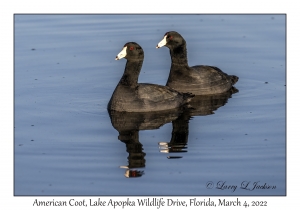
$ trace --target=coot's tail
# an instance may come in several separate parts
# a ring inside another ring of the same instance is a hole
[[[232,86],[228,91],[229,94],[230,92],[230,95],[234,94],[239,92],[240,91],[236,88]]]
[[[184,101],[188,102],[186,103],[190,102],[193,97],[195,97],[195,95],[191,93],[183,93],[183,97]]]
[[[240,78],[234,75],[230,75],[230,80],[231,78],[232,85],[236,84],[239,79]]]
[[[186,110],[193,109],[190,104],[191,100],[195,97],[195,95],[191,93],[182,93],[183,99],[183,103],[181,107],[181,108],[183,111]]]

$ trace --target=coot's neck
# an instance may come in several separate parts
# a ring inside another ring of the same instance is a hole
[[[133,60],[127,60],[127,62],[125,68],[124,73],[120,81],[119,80],[119,85],[121,85],[131,87],[136,87],[138,82],[138,78],[142,67],[143,59],[135,59]]]
[[[183,44],[170,49],[170,53],[172,62],[172,65],[183,66],[188,66],[187,53],[186,45],[184,42]]]

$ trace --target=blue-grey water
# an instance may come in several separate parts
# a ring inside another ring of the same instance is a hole
[[[286,15],[14,15],[14,195],[21,195],[232,195],[286,195],[286,30]],[[138,43],[144,48],[145,58],[139,81],[149,83],[165,85],[168,77],[171,62],[168,48],[155,49],[156,45],[169,30],[179,31],[187,42],[189,65],[203,64],[217,66],[227,73],[236,75],[240,78],[235,87],[240,91],[229,97],[211,98],[194,113],[174,113],[160,114],[153,116],[113,115],[111,119],[106,107],[114,89],[123,73],[126,60],[114,60],[126,42],[133,41]],[[175,142],[177,133],[185,142]],[[138,125],[138,129],[124,128]]]

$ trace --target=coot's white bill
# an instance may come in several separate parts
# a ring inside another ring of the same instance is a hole
[[[127,46],[123,47],[122,51],[116,56],[115,60],[120,60],[120,59],[125,57],[127,55],[126,50],[127,50]]]
[[[159,48],[166,45],[167,42],[166,37],[167,39],[167,35],[165,35],[163,39],[157,44],[156,48]]]

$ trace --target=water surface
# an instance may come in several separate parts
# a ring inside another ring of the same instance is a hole
[[[286,120],[285,116],[286,98],[286,17],[282,15],[15,15],[14,20],[14,88],[14,195],[194,195],[286,195]],[[227,73],[236,75],[240,78],[235,87],[240,91],[232,95],[216,96],[198,101],[199,109],[194,112],[176,112],[137,116],[131,115],[109,115],[106,106],[114,89],[122,75],[126,60],[115,61],[114,59],[127,41],[135,41],[144,48],[145,58],[139,81],[144,82],[165,85],[169,73],[170,61],[168,48],[155,49],[156,44],[161,40],[166,32],[171,30],[179,31],[187,41],[189,65],[205,64],[217,66]],[[131,126],[139,127],[134,130]],[[235,190],[231,186],[238,186]]]

